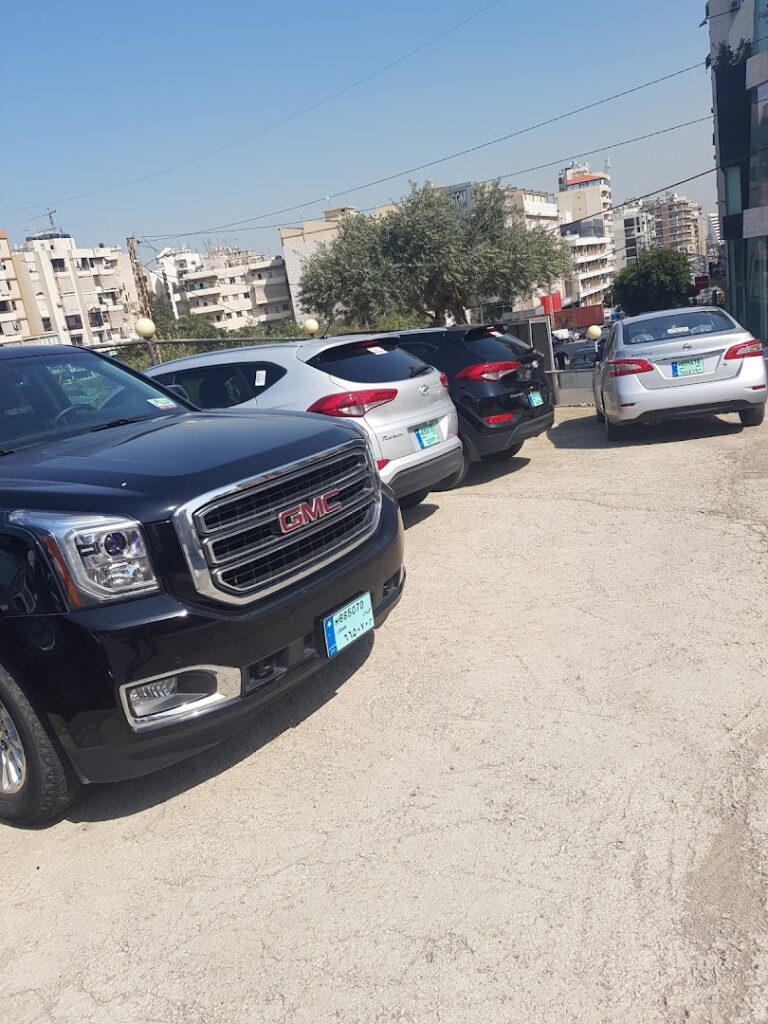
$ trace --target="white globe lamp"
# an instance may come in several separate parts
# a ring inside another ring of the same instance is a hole
[[[587,338],[589,341],[596,342],[600,340],[602,333],[601,327],[595,325],[588,327],[587,334]]]
[[[318,321],[314,318],[307,318],[303,324],[303,329],[307,334],[316,335],[320,328]]]
[[[137,335],[143,339],[148,340],[154,336],[156,332],[156,327],[153,321],[147,317],[140,317],[135,323],[135,330]]]

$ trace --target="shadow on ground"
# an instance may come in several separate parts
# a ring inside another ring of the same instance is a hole
[[[408,530],[426,521],[439,511],[439,506],[429,501],[420,504],[414,508],[401,510],[404,528]]]
[[[508,476],[520,471],[529,465],[531,460],[525,457],[514,457],[500,460],[483,460],[473,463],[463,485],[464,489],[492,482],[502,477]]]
[[[675,443],[704,438],[724,436],[740,433],[744,428],[740,423],[730,422],[715,416],[711,416],[647,425],[639,425],[621,428],[620,440],[608,442],[604,426],[598,423],[595,416],[565,420],[549,430],[548,437],[557,448],[568,449],[613,449],[646,445]]]
[[[222,743],[189,759],[155,774],[121,783],[85,787],[78,803],[66,813],[66,819],[76,822],[99,822],[130,816],[186,792],[226,771],[244,759],[253,755],[285,731],[298,726],[334,697],[339,689],[362,667],[373,649],[374,638],[369,635],[353,645],[350,649],[302,684],[245,720],[239,731]]]

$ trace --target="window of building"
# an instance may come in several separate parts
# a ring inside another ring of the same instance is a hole
[[[42,326],[44,332],[49,332],[52,330],[51,319],[48,317],[42,317]]]
[[[724,170],[725,183],[726,213],[729,215],[741,213],[743,209],[741,191],[741,172],[739,166],[732,166]]]
[[[249,293],[243,293],[242,297],[246,300],[249,298]]]
[[[283,311],[289,311],[289,305],[285,303],[282,306]]]
[[[261,272],[258,272],[257,275],[258,280],[262,280],[263,278],[263,276]]]
[[[66,328],[70,330],[82,330],[82,320],[80,315],[69,315],[65,317]]]
[[[51,265],[53,272],[64,272],[66,269],[65,259],[61,258],[51,258]]]

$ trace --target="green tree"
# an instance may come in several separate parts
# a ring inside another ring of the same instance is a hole
[[[480,303],[499,302],[510,305],[541,287],[549,286],[570,265],[567,249],[558,237],[541,230],[528,231],[522,217],[509,209],[507,191],[498,185],[474,187],[474,208],[467,218],[446,194],[428,185],[412,187],[408,196],[383,219],[351,215],[343,221],[338,239],[320,249],[306,264],[302,282],[302,304],[328,323],[336,318],[345,325],[379,329],[389,318],[401,316],[422,323],[443,324],[448,314],[459,323],[466,322],[467,310]]]
[[[688,257],[683,254],[669,250],[650,250],[643,253],[616,276],[613,286],[613,300],[630,316],[686,305],[688,300],[694,293],[691,281]]]
[[[392,299],[394,289],[393,268],[384,250],[385,235],[380,222],[370,217],[350,215],[341,220],[338,237],[331,245],[322,247],[308,262],[302,274],[302,305],[311,310],[325,323],[339,318],[348,326],[354,323],[370,328],[380,316],[397,311]]]

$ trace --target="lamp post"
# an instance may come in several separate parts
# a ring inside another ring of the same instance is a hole
[[[153,321],[148,317],[140,317],[135,323],[134,327],[137,335],[142,339],[146,341],[147,345],[153,365],[158,365],[159,361],[153,339],[156,333],[156,327]]]

